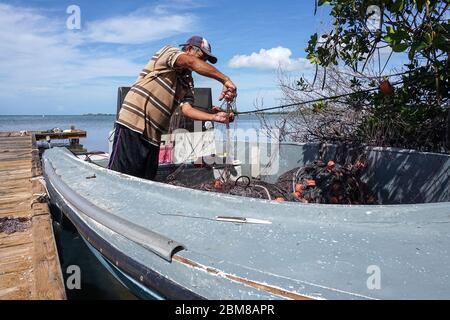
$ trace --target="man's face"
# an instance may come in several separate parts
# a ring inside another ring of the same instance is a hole
[[[193,46],[187,50],[187,53],[200,59],[204,61],[207,61],[207,56],[201,51],[202,50]]]

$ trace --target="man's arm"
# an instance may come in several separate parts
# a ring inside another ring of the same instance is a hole
[[[213,66],[209,64],[198,58],[191,56],[187,54],[182,54],[176,59],[175,64],[176,67],[187,68],[207,77],[212,78],[220,82],[224,85],[220,98],[221,101],[224,97],[228,101],[232,101],[236,95],[236,87],[229,77],[226,76],[218,70]]]

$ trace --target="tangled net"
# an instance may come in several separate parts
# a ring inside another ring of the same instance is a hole
[[[30,219],[26,218],[0,218],[0,233],[12,234],[16,232],[23,232],[31,226],[31,222]]]
[[[283,201],[287,199],[293,202],[294,198],[283,190],[277,185],[257,180],[253,180],[246,176],[241,176],[235,181],[224,182],[223,180],[219,179],[189,186],[189,185],[176,181],[170,181],[169,184],[174,185],[192,188],[193,189],[214,192],[247,197],[272,200]]]
[[[277,184],[280,188],[291,191],[295,201],[311,203],[344,204],[376,204],[376,197],[371,192],[368,187],[360,178],[362,171],[366,166],[365,161],[358,160],[355,164],[342,165],[338,164],[331,160],[327,164],[320,160],[316,160],[312,164],[302,167],[293,169],[285,173],[279,177]]]
[[[359,160],[353,165],[340,165],[331,160],[325,164],[322,160],[317,160],[306,166],[293,169],[281,175],[275,184],[253,179],[246,176],[241,176],[235,181],[231,181],[224,179],[218,179],[198,184],[189,185],[176,180],[168,182],[170,184],[200,190],[254,198],[283,201],[310,203],[343,204],[376,204],[376,198],[370,191],[366,184],[360,180],[360,176],[367,163],[363,161]]]
[[[367,186],[360,178],[362,170],[366,167],[366,162],[358,158],[355,164],[340,165],[331,160],[325,164],[322,160],[317,160],[306,166],[293,169],[281,175],[275,184],[265,182],[245,176],[241,176],[234,181],[230,179],[232,166],[228,160],[226,163],[220,179],[199,183],[182,182],[175,179],[179,173],[184,170],[184,163],[166,178],[166,183],[198,190],[255,198],[282,201],[310,203],[346,204],[376,204],[376,199]],[[336,159],[345,163],[350,163],[342,156],[348,153],[349,146],[341,145],[337,147]],[[226,122],[227,136],[225,152],[227,161],[231,149],[230,124],[228,119]],[[236,108],[235,101],[222,103],[221,110],[226,103],[226,111],[229,115]],[[326,149],[320,149],[321,159]]]

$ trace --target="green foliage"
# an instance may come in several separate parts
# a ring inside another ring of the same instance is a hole
[[[313,109],[312,109],[314,113],[318,113],[322,111],[327,107],[327,103],[323,101],[319,101],[319,102],[314,103],[312,106]]]
[[[410,59],[400,83],[392,94],[386,95],[379,93],[352,96],[348,98],[348,107],[355,108],[368,104],[373,107],[358,132],[361,142],[371,142],[375,128],[383,130],[385,137],[376,141],[383,144],[437,151],[442,151],[445,143],[445,127],[450,138],[450,125],[446,123],[449,86],[448,71],[450,67],[448,59],[450,48],[449,0],[332,0],[316,2],[318,6],[329,5],[331,9],[330,14],[333,20],[333,29],[322,35],[316,33],[311,36],[306,49],[308,61],[324,68],[342,63],[358,72],[363,73],[368,60],[372,58],[377,48],[390,47],[394,54],[404,54]],[[378,28],[369,27],[367,21],[374,14],[367,9],[372,5],[377,5],[380,10],[380,24]],[[351,79],[350,84],[353,89],[365,86],[374,87],[378,84],[371,79],[366,81]],[[450,148],[450,141],[447,141],[447,148]],[[375,136],[380,137],[379,132]]]
[[[299,90],[303,91],[307,91],[309,88],[309,84],[305,81],[303,77],[301,77],[297,82],[297,86]]]
[[[316,33],[311,36],[306,49],[308,61],[325,67],[335,63],[340,60],[357,70],[359,61],[365,60],[375,44],[386,45],[392,48],[396,52],[409,51],[411,61],[417,53],[420,57],[428,56],[427,48],[439,51],[448,52],[450,40],[450,30],[448,18],[445,13],[448,9],[448,0],[370,0],[333,0],[329,1],[319,1],[317,5],[331,5],[334,29],[320,36]],[[381,30],[370,30],[367,24],[367,20],[372,14],[366,10],[371,5],[378,5],[381,11]]]

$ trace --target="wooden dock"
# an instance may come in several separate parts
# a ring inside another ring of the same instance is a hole
[[[33,134],[27,133],[0,133],[0,300],[9,299],[66,299],[63,280],[56,246],[49,209],[46,201],[47,193],[43,181],[38,149],[36,147]]]
[[[80,143],[80,139],[87,137],[87,132],[83,130],[72,128],[74,129],[53,131],[54,130],[46,131],[34,131],[30,132],[34,137],[36,141],[46,141],[48,142],[56,140],[56,141],[61,140],[69,140],[69,145],[67,145],[67,148],[76,154],[82,154],[87,152]]]
[[[66,139],[71,140],[75,140],[79,141],[79,139],[88,137],[86,131],[77,129],[73,129],[71,130],[66,130],[58,132],[48,131],[50,132],[40,131],[36,132],[32,132],[35,136],[36,141],[37,140],[64,140]]]

